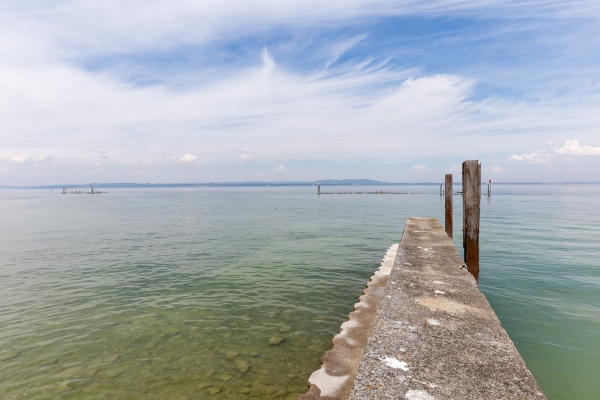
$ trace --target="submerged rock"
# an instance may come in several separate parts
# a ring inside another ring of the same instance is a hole
[[[249,365],[246,361],[242,360],[236,360],[235,362],[236,366],[240,372],[244,373],[248,371],[249,367]]]
[[[230,374],[223,374],[219,375],[219,378],[225,382],[229,381],[232,377],[232,375]]]
[[[279,345],[285,341],[285,338],[278,337],[272,336],[269,342],[269,346],[275,346]]]
[[[111,356],[102,360],[103,363],[112,363],[117,360],[119,356],[118,355],[115,355]]]
[[[212,387],[208,389],[208,391],[211,396],[216,394],[220,392],[221,392],[222,388]]]
[[[69,387],[69,382],[67,381],[63,382],[58,386],[57,392],[58,390],[59,394],[60,392],[64,392],[72,389],[70,385]]]
[[[0,357],[0,362],[5,361],[7,361],[15,358],[19,356],[21,352],[20,351],[16,352],[10,353],[6,355]]]

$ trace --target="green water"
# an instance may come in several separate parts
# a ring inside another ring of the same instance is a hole
[[[35,398],[264,399],[292,399],[304,391],[309,374],[319,367],[319,358],[337,332],[390,244],[399,241],[406,217],[413,215],[441,217],[443,204],[434,187],[393,188],[424,193],[419,195],[315,195],[313,188],[216,188],[153,190],[111,190],[105,195],[62,195],[36,191],[0,191],[0,397],[8,399]],[[553,187],[551,195],[535,187],[502,187],[482,208],[482,288],[549,399],[592,399],[599,390],[600,350],[600,247],[596,239],[600,230],[600,189],[596,187]]]

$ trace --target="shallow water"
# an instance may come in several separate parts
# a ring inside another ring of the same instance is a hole
[[[413,215],[443,217],[443,202],[434,186],[389,188],[423,193],[412,195],[316,195],[314,188],[256,188],[122,189],[99,195],[58,195],[36,190],[0,192],[0,294],[0,398],[200,398],[223,399],[294,398],[305,390],[309,374],[319,366],[319,359],[377,267],[387,247],[400,239],[406,217]],[[482,202],[481,287],[549,399],[593,398],[598,391],[600,312],[600,186],[497,186],[491,200]]]

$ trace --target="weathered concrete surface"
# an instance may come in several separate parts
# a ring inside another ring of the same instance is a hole
[[[437,219],[409,218],[407,222],[394,264],[349,398],[354,400],[363,399],[403,399],[416,400],[449,399],[540,399],[545,398],[484,296],[478,289],[474,278],[465,268],[462,260]]]
[[[395,244],[388,249],[378,270],[372,277],[361,297],[354,307],[354,311],[349,314],[348,321],[342,324],[340,333],[332,339],[332,349],[323,354],[321,361],[321,368],[313,373],[309,379],[309,389],[307,393],[297,398],[301,400],[332,399],[348,399],[354,380],[376,316],[379,305],[384,294],[384,290],[394,262],[399,244]]]

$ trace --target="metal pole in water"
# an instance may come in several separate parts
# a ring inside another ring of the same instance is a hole
[[[480,217],[481,187],[481,164],[476,160],[468,160],[463,162],[462,167],[463,197],[463,237],[464,259],[468,270],[475,278],[478,282],[479,274],[479,239]]]
[[[453,201],[452,194],[452,174],[446,174],[445,177],[445,231],[451,239],[453,236],[453,208],[452,199]]]

